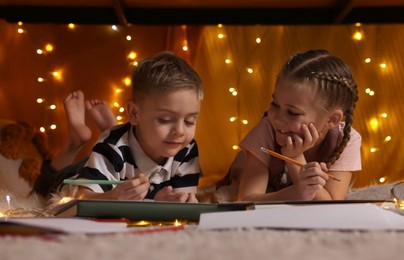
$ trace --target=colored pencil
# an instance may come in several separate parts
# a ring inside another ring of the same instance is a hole
[[[285,161],[290,162],[294,164],[299,166],[303,166],[304,164],[298,161],[283,155],[275,152],[269,149],[262,147],[261,146],[260,150],[273,156]],[[340,180],[331,174],[327,173],[328,176],[332,179],[338,181],[342,181]]]
[[[76,185],[85,184],[97,184],[106,185],[119,184],[123,182],[124,181],[116,180],[99,180],[81,179],[66,179],[62,182],[65,184],[72,184]]]

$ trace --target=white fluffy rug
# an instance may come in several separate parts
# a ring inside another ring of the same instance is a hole
[[[301,259],[325,259],[329,260],[352,259],[358,260],[387,259],[401,259],[404,251],[404,233],[392,232],[357,232],[272,230],[268,229],[256,230],[200,231],[192,227],[185,230],[136,235],[130,234],[102,235],[91,236],[81,235],[62,235],[50,237],[22,237],[10,236],[0,237],[0,249],[1,259],[8,260],[17,260],[28,259],[32,260],[57,259],[84,259],[88,260],[133,259],[174,259],[178,260],[185,259],[195,260],[216,259],[255,259]]]

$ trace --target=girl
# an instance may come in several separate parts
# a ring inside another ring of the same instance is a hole
[[[277,78],[270,107],[262,119],[247,135],[240,143],[245,159],[239,186],[238,200],[251,201],[290,200],[339,200],[344,199],[348,190],[353,171],[361,170],[361,162],[360,153],[361,137],[359,133],[352,128],[353,113],[358,97],[357,87],[349,67],[341,60],[325,50],[311,50],[304,53],[298,53],[292,56],[282,68]],[[303,163],[302,167],[273,157],[261,151],[262,146]],[[339,181],[329,178],[327,173],[332,173]]]

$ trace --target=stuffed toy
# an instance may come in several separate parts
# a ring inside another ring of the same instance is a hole
[[[15,196],[22,197],[28,195],[31,191],[36,179],[40,174],[42,164],[43,160],[50,160],[52,156],[48,148],[46,135],[42,133],[32,126],[25,122],[16,122],[5,120],[0,120],[0,189],[5,190],[11,193]]]

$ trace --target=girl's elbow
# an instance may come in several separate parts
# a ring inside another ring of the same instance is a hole
[[[250,201],[252,200],[250,195],[242,193],[239,193],[237,197],[237,201]]]

